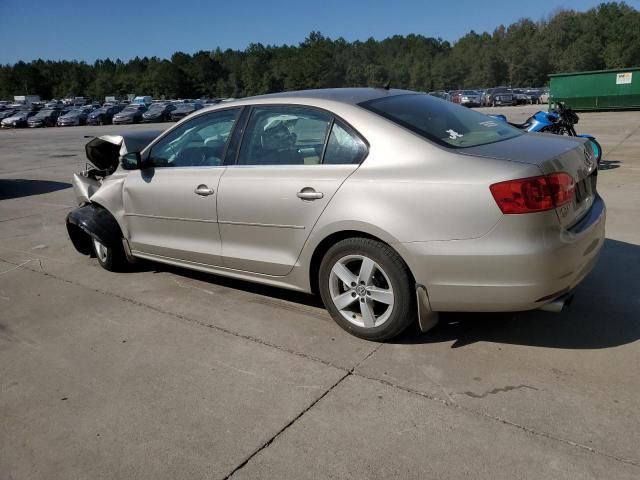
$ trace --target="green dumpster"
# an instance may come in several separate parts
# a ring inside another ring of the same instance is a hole
[[[633,109],[640,108],[640,66],[624,69],[607,70],[554,74],[550,75],[550,97],[549,104],[563,102],[575,110],[594,110]]]

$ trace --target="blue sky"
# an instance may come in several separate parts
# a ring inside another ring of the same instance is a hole
[[[454,41],[470,30],[491,32],[499,24],[509,24],[523,17],[540,20],[559,8],[570,8],[583,11],[599,4],[603,0],[547,0],[540,2],[505,0],[453,0],[437,3],[421,0],[353,1],[335,1],[228,0],[223,2],[211,0],[0,0],[0,64],[37,59],[74,59],[92,62],[97,58],[127,59],[137,56],[157,56],[166,58],[176,51],[192,52],[220,48],[243,49],[250,43],[276,44],[298,44],[314,29],[332,38],[343,37],[348,40],[382,39],[395,34],[420,34]],[[628,0],[627,4],[640,9],[640,0]]]

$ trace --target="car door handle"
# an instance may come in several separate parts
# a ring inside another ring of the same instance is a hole
[[[316,192],[313,188],[307,187],[306,187],[297,193],[297,197],[303,200],[314,200],[323,198],[324,194],[321,192]]]
[[[200,184],[195,188],[194,193],[198,195],[204,196],[208,196],[214,194],[214,190],[206,185],[204,184]]]

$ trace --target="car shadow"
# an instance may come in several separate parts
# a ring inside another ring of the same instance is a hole
[[[135,271],[162,272],[170,273],[185,278],[205,282],[210,284],[251,293],[259,295],[318,308],[324,310],[324,306],[322,301],[319,296],[306,293],[251,282],[188,269],[149,261],[140,261],[133,267]]]
[[[640,275],[640,246],[607,238],[600,258],[594,270],[575,290],[575,299],[569,308],[561,313],[553,313],[537,310],[526,312],[492,313],[441,313],[439,325],[425,333],[419,332],[417,324],[389,343],[402,344],[428,344],[444,342],[452,342],[451,348],[459,348],[478,342],[487,342],[567,349],[602,349],[630,343],[640,339],[640,290],[637,286]],[[186,278],[317,308],[322,315],[324,307],[319,296],[254,283],[153,262],[143,261],[134,268],[139,271],[166,272]]]
[[[631,343],[640,339],[640,290],[637,285],[640,274],[640,246],[607,238],[600,258],[594,270],[575,290],[575,298],[570,307],[561,313],[553,313],[537,310],[526,312],[502,313],[442,313],[439,324],[424,335],[415,328],[406,332],[393,343],[405,344],[426,344],[444,342],[453,342],[450,348],[459,348],[478,342],[487,342],[566,349],[603,349]]]
[[[598,170],[602,171],[603,170],[610,170],[620,168],[621,161],[615,160],[606,160],[602,159],[598,166]]]
[[[72,186],[70,183],[44,180],[14,179],[0,179],[0,200],[4,200],[42,194],[53,192],[69,188]]]

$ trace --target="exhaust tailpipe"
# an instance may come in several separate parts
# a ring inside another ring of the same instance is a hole
[[[565,307],[568,307],[571,303],[573,299],[573,294],[569,293],[571,294],[566,294],[557,298],[550,302],[538,308],[541,310],[550,312],[559,313],[563,311]]]

